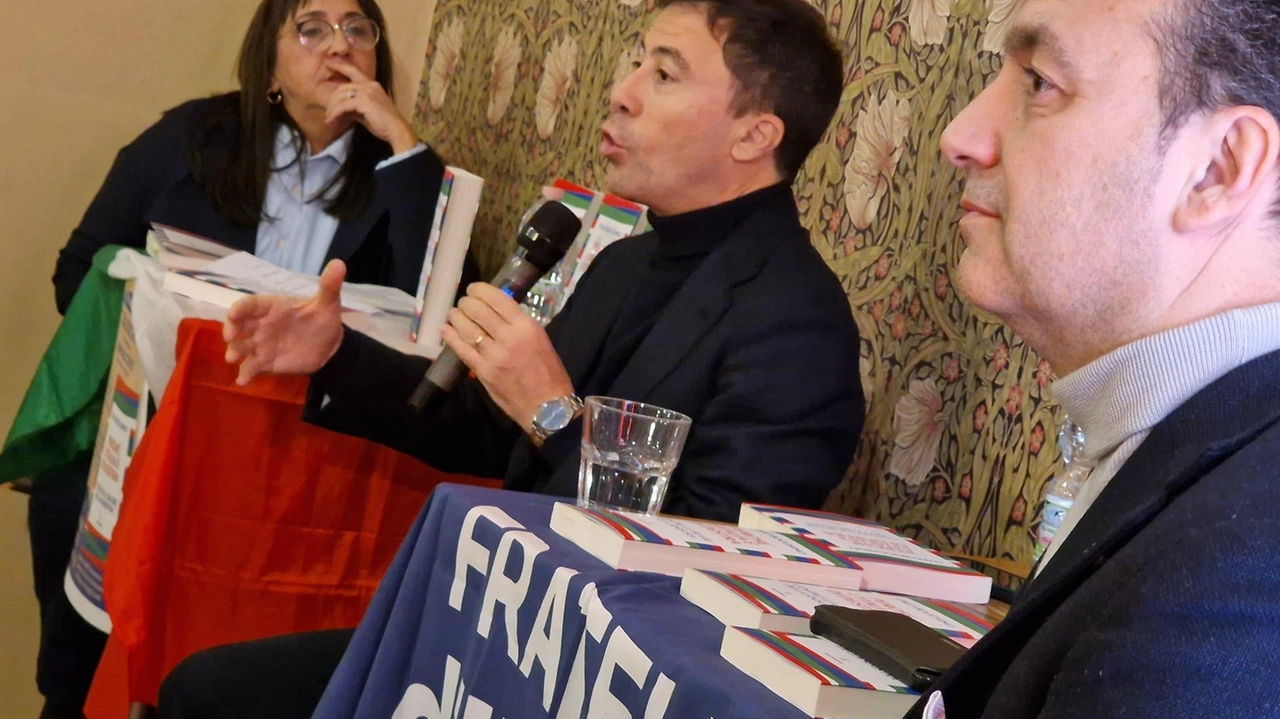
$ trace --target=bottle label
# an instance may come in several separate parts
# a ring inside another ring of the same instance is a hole
[[[1055,495],[1049,495],[1044,504],[1042,519],[1039,530],[1037,545],[1035,549],[1034,558],[1037,561],[1052,542],[1066,515],[1073,504],[1073,500],[1066,499]]]

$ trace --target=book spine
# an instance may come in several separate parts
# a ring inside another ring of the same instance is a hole
[[[671,541],[640,522],[613,512],[598,511],[579,507],[574,507],[573,509],[584,514],[595,521],[608,527],[627,540],[643,541],[649,543],[670,545]]]
[[[942,615],[947,618],[972,630],[976,636],[980,637],[992,630],[994,625],[970,611],[951,603],[938,600],[929,600],[917,599],[916,601],[927,609]]]
[[[426,348],[430,356],[434,356],[444,349],[440,331],[446,322],[449,311],[454,306],[458,287],[471,238],[471,234],[484,186],[484,178],[454,167],[447,209],[434,253],[430,276],[425,289],[416,343]]]
[[[415,297],[415,308],[410,327],[409,338],[411,342],[417,343],[421,325],[427,288],[434,262],[434,258],[437,251],[455,176],[450,169],[446,168],[434,213],[419,283]]]
[[[811,650],[793,639],[788,635],[761,630],[745,628],[729,628],[745,634],[813,677],[824,685],[849,687],[872,690],[878,689],[874,685],[858,679],[835,663]]]
[[[808,617],[810,614],[801,610],[777,594],[768,590],[761,586],[744,578],[726,574],[706,572],[705,575],[726,589],[763,612],[769,614],[798,617]]]

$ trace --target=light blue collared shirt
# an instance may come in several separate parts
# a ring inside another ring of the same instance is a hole
[[[341,182],[336,183],[325,193],[320,193],[338,173],[350,152],[354,129],[349,130],[319,153],[311,155],[305,151],[298,153],[298,147],[306,147],[295,129],[280,123],[276,133],[273,163],[274,170],[269,178],[263,209],[267,218],[259,222],[254,254],[262,259],[289,270],[310,275],[319,275],[340,221],[323,210],[326,202],[341,190]],[[413,148],[383,161],[376,166],[375,171],[425,150],[425,144],[419,143]]]

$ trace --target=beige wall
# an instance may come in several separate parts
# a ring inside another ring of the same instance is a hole
[[[55,256],[101,182],[117,150],[158,118],[160,112],[187,99],[234,87],[232,71],[241,36],[258,0],[115,0],[110,3],[86,3],[76,0],[47,0],[22,6],[23,25],[38,32],[9,32],[0,51],[0,199],[0,397],[0,432],[6,433],[37,362],[58,323],[50,280]],[[5,570],[0,594],[0,719],[36,716],[33,644],[37,625],[29,575],[22,502],[0,488],[0,556]],[[435,0],[387,0],[382,2],[397,55],[399,105],[408,113],[416,94]]]
[[[117,150],[155,120],[163,109],[195,96],[233,87],[232,66],[241,32],[255,4],[254,0],[223,0],[219,2],[123,0],[107,3],[86,3],[73,0],[48,0],[27,6],[23,14],[41,30],[37,33],[17,33],[0,47],[0,98],[0,168],[0,287],[0,337],[4,337],[4,372],[0,374],[0,428],[7,428],[36,363],[57,323],[50,280],[55,256],[101,182]]]

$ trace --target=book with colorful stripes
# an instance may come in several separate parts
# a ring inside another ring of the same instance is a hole
[[[828,640],[813,636],[727,626],[723,637],[720,653],[724,659],[812,717],[831,719],[896,719],[908,711],[918,698],[919,694],[869,663]]]
[[[552,269],[542,276],[526,296],[523,305],[528,313],[545,326],[558,312],[562,305],[563,295],[576,266],[579,254],[587,239],[604,198],[604,194],[558,177],[549,188],[559,193],[559,202],[569,208],[582,223],[582,227],[562,259]]]
[[[801,535],[822,542],[832,550],[857,563],[864,571],[864,590],[888,592],[948,601],[980,604],[989,601],[992,582],[990,577],[918,545],[915,541],[877,523],[832,513],[759,504],[744,503],[740,508],[739,527]]]
[[[434,213],[415,299],[415,308],[409,334],[410,341],[423,346],[429,356],[435,357],[443,348],[441,333],[449,311],[454,305],[485,180],[481,177],[458,167],[448,166],[445,170]]]
[[[586,241],[604,198],[605,194],[558,177],[551,185],[551,189],[559,191],[559,201],[571,210],[582,223],[581,229],[565,255],[552,271],[562,276],[559,282],[561,290],[567,284],[577,260],[578,254]]]
[[[856,589],[862,585],[861,571],[856,563],[831,551],[821,543],[810,538],[782,533],[743,529],[732,525],[676,518],[643,515],[579,507],[573,504],[557,503],[552,512],[551,529],[614,568],[656,572],[680,577],[688,567]]]
[[[579,280],[585,273],[601,250],[621,239],[638,233],[643,225],[648,208],[615,195],[605,194],[601,199],[591,223],[584,242],[579,249],[573,263],[573,269],[562,296],[561,307],[565,303],[575,290]]]
[[[682,578],[681,595],[726,625],[792,633],[807,633],[813,612],[818,605],[835,605],[857,609],[889,611],[911,617],[967,648],[972,646],[992,628],[989,623],[966,608],[949,603],[888,594],[813,585],[689,569]]]

